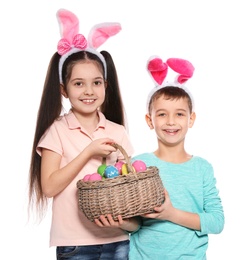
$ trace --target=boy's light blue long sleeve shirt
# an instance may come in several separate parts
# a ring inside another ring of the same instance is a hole
[[[194,156],[188,161],[184,163],[176,164],[163,161],[158,158],[152,153],[144,153],[133,158],[133,160],[141,160],[145,162],[147,166],[157,166],[164,186],[168,192],[172,203],[174,207],[182,210],[199,214],[201,225],[201,231],[192,230],[178,225],[168,221],[153,219],[142,218],[142,224],[139,230],[131,234],[130,239],[130,251],[129,260],[171,260],[188,259],[195,260],[206,259],[206,253],[208,246],[208,234],[218,234],[223,230],[224,224],[224,213],[218,189],[216,187],[216,182],[212,165],[206,160],[200,157]]]

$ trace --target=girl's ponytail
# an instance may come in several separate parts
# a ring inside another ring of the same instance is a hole
[[[121,125],[125,125],[124,114],[124,110],[123,103],[120,91],[118,78],[116,68],[112,58],[110,54],[106,51],[101,51],[101,53],[104,57],[106,61],[107,69],[107,82],[106,95],[105,100],[101,107],[101,111],[105,116],[108,120],[112,121]]]

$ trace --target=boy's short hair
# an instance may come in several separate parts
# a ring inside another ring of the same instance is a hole
[[[160,97],[163,96],[168,100],[177,100],[183,98],[183,99],[187,99],[190,112],[191,114],[193,111],[193,103],[192,99],[188,93],[182,88],[174,86],[165,86],[156,91],[151,97],[148,106],[148,110],[149,114],[151,111],[151,107],[152,103]]]

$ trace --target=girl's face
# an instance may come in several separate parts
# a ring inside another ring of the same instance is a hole
[[[62,93],[64,97],[69,98],[73,112],[82,115],[88,115],[96,112],[97,109],[101,106],[105,99],[105,91],[106,85],[102,74],[98,67],[94,63],[87,61],[89,62],[79,63],[75,64],[72,70],[71,78],[70,78],[67,86],[66,87],[66,91],[62,89]]]
[[[188,129],[192,127],[194,123],[195,119],[195,113],[190,114],[187,99],[182,98],[177,100],[167,100],[162,96],[153,102],[151,111],[151,115],[147,114],[146,119],[147,123],[151,129],[155,129],[155,131],[159,140],[160,141],[170,146],[173,146],[180,143],[183,143]]]

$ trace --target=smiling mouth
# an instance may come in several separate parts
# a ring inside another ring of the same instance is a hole
[[[172,133],[176,133],[180,130],[176,129],[169,129],[167,130],[166,128],[165,132],[167,133],[174,134]]]
[[[95,102],[95,99],[82,99],[81,101],[86,104],[91,104]]]

